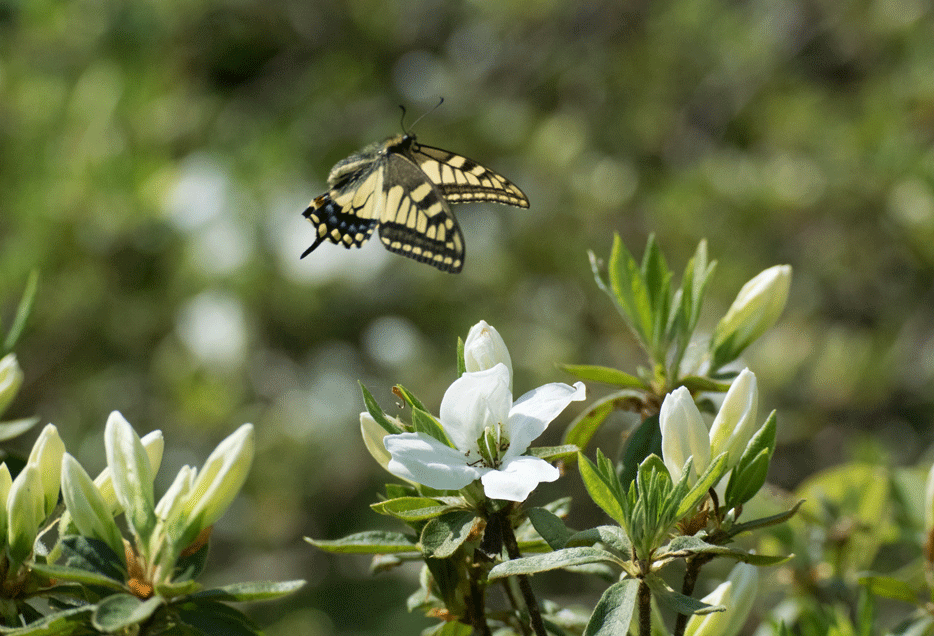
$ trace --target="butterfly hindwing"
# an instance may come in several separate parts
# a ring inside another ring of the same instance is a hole
[[[440,191],[405,154],[390,154],[387,158],[386,172],[387,177],[384,183],[385,198],[379,223],[379,235],[385,247],[389,250],[432,265],[443,271],[455,273],[462,269],[464,254],[463,236],[455,218]]]
[[[303,258],[326,240],[347,247],[359,247],[371,237],[374,229],[379,228],[380,239],[388,250],[432,265],[440,270],[455,273],[462,270],[465,250],[463,236],[449,204],[477,201],[490,201],[526,208],[530,205],[524,193],[507,179],[467,158],[441,149],[417,144],[414,135],[400,135],[369,146],[337,163],[328,176],[329,191],[313,200],[303,214],[315,225],[317,236],[315,242],[302,254]]]

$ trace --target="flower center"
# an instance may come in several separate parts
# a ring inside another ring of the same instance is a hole
[[[498,423],[494,426],[485,427],[483,434],[476,440],[480,455],[487,466],[494,468],[498,468],[501,462],[502,456],[509,447],[509,440],[504,431],[501,423]]]

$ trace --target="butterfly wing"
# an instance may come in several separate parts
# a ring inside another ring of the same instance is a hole
[[[408,154],[430,181],[436,185],[443,198],[450,203],[489,201],[524,208],[529,208],[529,200],[521,190],[506,178],[468,158],[439,148],[413,143]]]
[[[373,158],[368,161],[361,161],[354,170],[349,170],[333,183],[329,191],[313,200],[303,214],[316,227],[317,239],[302,255],[302,259],[325,240],[348,248],[359,247],[369,239],[378,223],[384,199],[384,180],[385,158]]]
[[[443,271],[454,273],[462,271],[464,256],[464,240],[459,226],[448,205],[442,192],[407,154],[392,151],[385,157],[385,173],[379,230],[380,239],[388,250],[431,265]]]

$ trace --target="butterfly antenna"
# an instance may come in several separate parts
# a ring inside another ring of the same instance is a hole
[[[444,98],[440,96],[439,101],[436,105],[415,120],[408,131],[404,125],[405,110],[404,106],[400,105],[403,114],[402,117],[401,127],[406,135],[409,135],[409,130],[417,125],[420,120],[429,114],[433,112],[444,102]]]

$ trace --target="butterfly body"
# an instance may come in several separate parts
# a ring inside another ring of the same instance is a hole
[[[467,158],[441,149],[418,144],[414,135],[403,134],[372,144],[335,164],[328,177],[329,191],[314,199],[303,213],[314,225],[318,234],[314,244],[303,253],[303,258],[326,240],[347,248],[359,247],[368,240],[376,228],[383,244],[388,250],[432,265],[443,271],[455,273],[462,269],[465,251],[463,235],[449,204],[479,201],[490,201],[526,208],[530,205],[524,193],[505,178]]]

